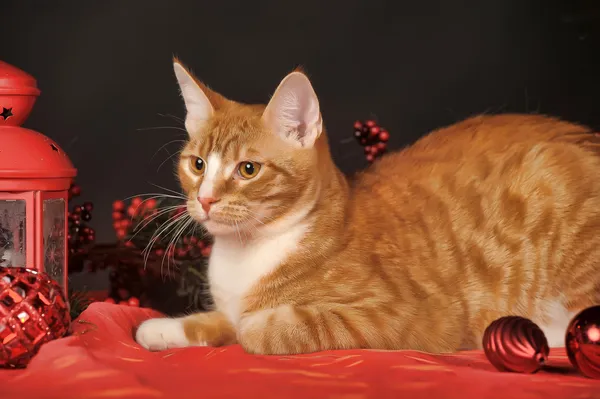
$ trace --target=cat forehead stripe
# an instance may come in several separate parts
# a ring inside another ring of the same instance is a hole
[[[205,176],[203,181],[200,187],[198,197],[212,197],[214,194],[214,189],[215,181],[219,172],[221,168],[221,159],[219,155],[215,153],[211,153],[207,158],[206,163],[206,167]]]

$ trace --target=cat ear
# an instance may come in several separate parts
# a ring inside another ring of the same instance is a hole
[[[262,115],[263,121],[267,126],[286,140],[290,140],[296,144],[305,147],[312,147],[322,131],[322,121],[318,98],[307,76],[301,72],[296,71],[287,75],[280,83]]]
[[[185,127],[189,134],[195,134],[202,126],[214,113],[215,109],[207,94],[208,89],[201,84],[177,59],[174,59],[174,71],[180,88],[181,94],[184,100],[187,112],[185,120]]]

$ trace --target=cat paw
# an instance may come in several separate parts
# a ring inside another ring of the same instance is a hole
[[[137,343],[146,349],[153,351],[159,351],[174,348],[188,347],[192,345],[187,338],[183,326],[182,319],[166,318],[158,318],[145,321],[137,329],[135,338]],[[194,346],[207,346],[204,342]]]

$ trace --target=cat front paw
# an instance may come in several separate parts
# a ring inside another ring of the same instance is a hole
[[[135,338],[137,343],[146,349],[153,351],[159,351],[174,348],[188,347],[192,345],[187,338],[184,329],[182,319],[172,318],[158,318],[145,321],[137,329]],[[199,344],[193,344],[196,346],[206,346],[204,342]]]

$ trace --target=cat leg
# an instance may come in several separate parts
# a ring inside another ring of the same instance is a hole
[[[247,352],[255,354],[278,355],[286,355],[308,353],[325,350],[371,348],[369,349],[398,349],[415,348],[434,351],[443,351],[448,343],[431,335],[419,334],[413,329],[414,325],[406,321],[411,317],[399,315],[394,308],[366,307],[334,304],[301,306],[283,305],[274,308],[255,311],[243,314],[238,327],[238,341]],[[450,346],[459,344],[453,342]]]
[[[223,313],[215,311],[199,313],[184,317],[176,318],[161,318],[151,319],[144,322],[139,326],[136,332],[136,340],[140,345],[149,350],[155,351],[181,347],[194,346],[219,346],[232,344],[236,342],[236,334],[234,328]]]
[[[334,349],[355,348],[360,346],[358,335],[346,327],[352,317],[347,310],[340,311],[325,310],[318,306],[300,306],[282,305],[275,308],[259,310],[243,315],[238,326],[238,340],[244,349],[249,353],[271,355],[286,355],[315,352],[321,350]]]

